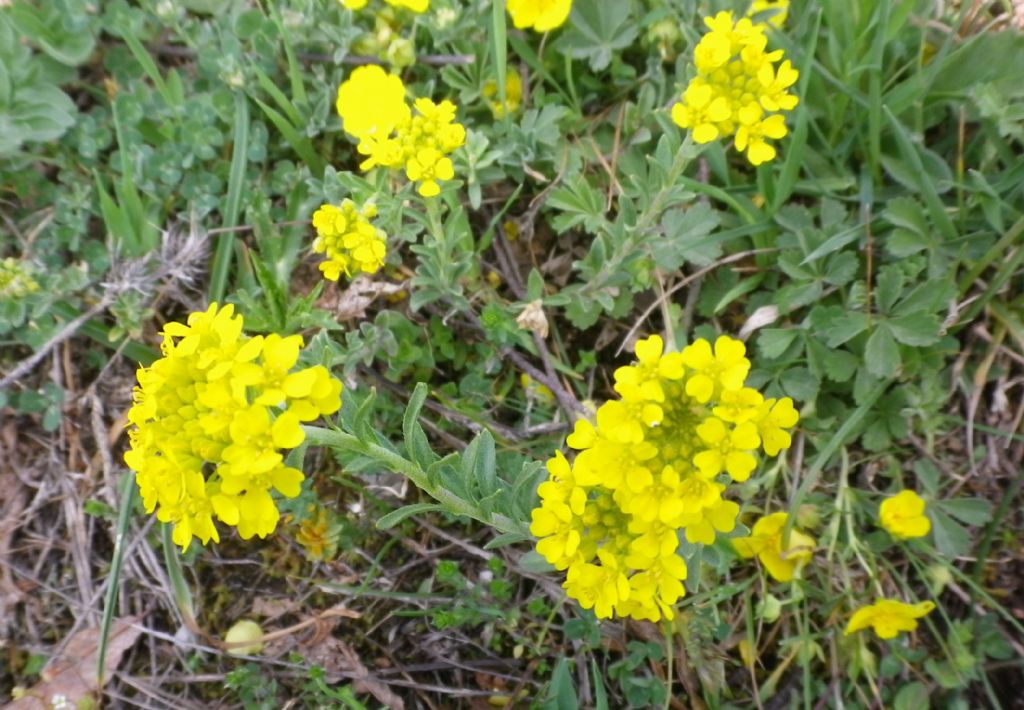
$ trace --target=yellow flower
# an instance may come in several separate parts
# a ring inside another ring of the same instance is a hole
[[[750,536],[734,538],[732,542],[740,557],[749,558],[757,556],[773,579],[784,582],[792,580],[798,569],[811,559],[815,542],[813,538],[793,528],[790,532],[788,544],[783,549],[782,534],[789,515],[785,512],[778,512],[763,517],[755,523]]]
[[[745,480],[757,466],[756,454],[764,430],[781,449],[781,431],[786,422],[796,423],[787,409],[743,384],[750,367],[742,342],[723,336],[713,345],[700,339],[680,352],[666,352],[663,338],[652,336],[635,343],[636,362],[615,370],[615,390],[621,397],[604,403],[597,409],[596,424],[579,419],[565,443],[579,452],[571,463],[559,451],[546,463],[550,478],[538,487],[539,504],[532,512],[531,533],[539,538],[536,551],[559,570],[566,570],[565,590],[601,618],[615,614],[654,621],[673,616],[672,606],[683,594],[687,568],[678,551],[680,532],[690,543],[713,544],[718,535],[733,531],[740,506],[724,497],[728,490],[724,471],[735,481]]]
[[[783,138],[787,133],[782,113],[764,113],[791,111],[798,103],[797,97],[788,92],[800,75],[789,61],[774,65],[784,57],[782,51],[767,52],[766,26],[744,17],[735,22],[732,13],[724,11],[704,19],[709,31],[700,40],[694,50],[695,74],[682,94],[681,101],[672,107],[672,120],[682,128],[692,131],[693,140],[701,144],[734,135],[737,149],[744,151],[752,164],[758,165],[775,157],[777,151],[766,140]]]
[[[546,32],[562,25],[568,17],[571,9],[572,0],[507,0],[507,9],[512,18],[514,26],[518,29],[530,28],[538,32]]]
[[[488,80],[483,87],[481,93],[496,119],[501,119],[507,114],[512,114],[519,110],[522,98],[522,80],[518,72],[510,68],[506,75],[505,88],[505,104],[500,103],[497,82],[493,79]]]
[[[873,604],[858,609],[851,618],[845,630],[845,635],[857,632],[871,626],[879,637],[883,639],[890,639],[895,637],[903,631],[913,631],[918,627],[917,619],[922,618],[935,608],[935,604],[930,601],[921,602],[916,604],[909,604],[896,600],[882,599]]]
[[[303,472],[284,465],[284,451],[300,445],[305,436],[300,423],[339,410],[342,384],[321,366],[293,371],[302,343],[301,336],[245,336],[242,318],[234,314],[233,306],[212,304],[207,311],[190,314],[186,323],[170,322],[163,328],[162,357],[137,373],[139,385],[133,392],[133,404],[128,414],[130,447],[123,459],[134,472],[145,509],[173,527],[173,541],[186,549],[195,537],[203,543],[220,540],[214,520],[237,527],[242,538],[272,534],[280,517],[271,490],[289,499],[300,494]]]
[[[922,537],[929,533],[931,526],[929,518],[925,516],[925,501],[912,490],[904,490],[883,501],[880,507],[880,523],[883,528],[896,538],[903,539]]]
[[[409,119],[410,109],[406,102],[404,84],[398,76],[387,73],[377,65],[357,67],[339,87],[336,102],[336,109],[342,120],[345,132],[357,139],[361,140],[371,137],[384,137],[390,134],[395,127]]]
[[[312,222],[318,234],[313,244],[313,252],[324,254],[326,259],[318,266],[328,280],[337,281],[342,273],[349,277],[355,272],[376,273],[383,264],[386,253],[386,233],[372,225],[370,219],[376,216],[376,206],[368,203],[359,208],[350,199],[345,199],[340,207],[333,205],[322,205],[313,215]]]
[[[347,8],[353,10],[358,10],[363,9],[366,5],[368,0],[339,0],[342,5]]]
[[[788,16],[789,4],[789,0],[753,0],[747,14],[748,17],[754,17],[764,13],[768,23],[776,28],[781,28],[785,22]],[[773,13],[769,17],[768,12]]]
[[[783,117],[779,114],[774,114],[765,118],[760,107],[755,104],[750,104],[739,112],[740,126],[737,130],[735,143],[738,150],[746,152],[749,161],[755,166],[771,160],[776,156],[776,149],[767,142],[766,138],[776,139],[784,137],[788,133]]]

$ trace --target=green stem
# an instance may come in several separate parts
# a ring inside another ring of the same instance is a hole
[[[673,682],[674,638],[673,634],[674,630],[674,620],[670,620],[666,619],[664,623],[664,632],[666,647],[666,694],[663,706],[663,710],[667,710],[671,706]]]
[[[306,441],[310,446],[321,446],[356,453],[378,461],[394,472],[404,475],[418,487],[440,503],[450,513],[471,518],[505,533],[526,534],[522,524],[506,516],[482,511],[479,507],[444,488],[433,484],[426,471],[416,464],[391,450],[379,445],[362,441],[354,435],[338,430],[331,430],[305,425]]]
[[[161,526],[161,535],[166,568],[176,602],[187,626],[190,629],[196,629],[194,605],[191,593],[185,578],[177,545],[173,539],[173,524],[164,522]]]

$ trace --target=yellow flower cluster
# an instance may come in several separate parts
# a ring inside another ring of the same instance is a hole
[[[194,536],[203,543],[220,538],[213,519],[237,528],[243,539],[273,533],[280,516],[270,489],[290,498],[299,495],[303,472],[285,465],[281,451],[299,446],[306,436],[300,424],[339,410],[342,384],[321,365],[294,371],[303,342],[301,336],[244,336],[243,321],[230,304],[220,307],[214,302],[207,311],[191,313],[186,323],[172,322],[165,325],[161,347],[163,357],[137,372],[138,382],[128,416],[131,447],[124,460],[134,472],[147,513],[156,510],[158,521],[174,524],[173,541],[186,550]]]
[[[564,589],[585,608],[594,608],[598,618],[618,615],[651,620],[673,617],[672,605],[683,595],[687,568],[677,551],[681,530],[691,543],[713,544],[717,534],[732,532],[740,506],[723,498],[727,480],[746,481],[757,465],[757,448],[773,457],[792,443],[788,431],[799,419],[791,399],[767,399],[744,383],[750,367],[743,343],[723,335],[713,345],[700,338],[680,352],[664,353],[663,339],[656,335],[636,343],[637,363],[614,371],[617,400],[607,402],[597,410],[597,426],[580,420],[566,442],[579,452],[572,464],[559,452],[546,463],[550,478],[539,487],[540,506],[532,511],[531,532],[538,537],[537,551],[559,570],[567,570]]]
[[[17,299],[38,291],[39,286],[26,263],[12,257],[0,260],[0,298],[7,299]]]
[[[339,88],[337,106],[346,132],[359,141],[358,152],[366,157],[359,167],[366,171],[378,165],[394,169],[404,168],[409,180],[419,182],[419,195],[432,198],[441,192],[439,182],[454,178],[454,168],[449,155],[465,143],[466,128],[455,120],[456,105],[447,100],[437,103],[428,98],[417,98],[413,104],[415,115],[405,100],[405,88],[400,78],[375,66],[359,67]]]
[[[426,12],[429,8],[430,0],[384,0],[391,6],[408,9],[416,13],[421,13]],[[366,7],[368,0],[339,0],[343,6],[352,10],[360,10]]]
[[[734,538],[732,544],[741,557],[750,558],[757,556],[768,572],[775,580],[785,582],[792,580],[798,569],[811,559],[815,542],[813,538],[795,529],[791,529],[787,544],[783,545],[783,530],[788,519],[787,512],[776,512],[761,518],[754,524],[750,536]]]
[[[929,600],[915,604],[909,604],[896,600],[882,599],[874,604],[863,607],[857,610],[850,619],[845,630],[845,636],[871,626],[879,637],[883,639],[889,639],[893,638],[903,631],[912,631],[917,628],[917,620],[929,613],[935,608],[935,604]]]
[[[921,537],[927,535],[931,527],[930,519],[925,516],[925,501],[918,496],[913,490],[903,490],[894,496],[881,502],[879,515],[881,526],[892,535],[899,539],[905,539]]]
[[[781,50],[767,52],[765,25],[746,18],[734,21],[732,13],[724,11],[704,20],[710,31],[703,36],[693,52],[697,73],[682,94],[682,101],[673,106],[672,119],[680,127],[692,130],[693,139],[698,143],[708,143],[721,137],[734,135],[736,148],[745,153],[753,166],[774,159],[777,151],[767,140],[783,138],[788,133],[782,112],[792,110],[798,103],[797,97],[787,91],[798,79],[799,74],[788,59],[777,66],[783,55]]]
[[[537,32],[546,32],[563,25],[570,13],[573,0],[507,0],[506,6],[516,28],[521,29],[530,28]]]
[[[383,265],[386,252],[386,234],[369,222],[377,213],[376,206],[368,203],[359,208],[350,199],[345,199],[340,206],[324,204],[313,214],[312,223],[318,233],[313,245],[313,252],[324,254],[326,259],[318,266],[328,280],[337,281],[343,272],[348,278],[355,272],[375,273]]]

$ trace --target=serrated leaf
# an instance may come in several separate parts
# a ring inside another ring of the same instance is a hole
[[[967,525],[983,525],[989,523],[992,517],[992,505],[989,500],[978,498],[970,498],[966,499],[955,499],[935,501],[934,505]]]
[[[819,381],[808,368],[796,367],[786,371],[780,379],[780,384],[784,392],[798,402],[809,402],[816,398],[820,385]]]
[[[894,264],[881,268],[878,274],[875,296],[877,308],[882,313],[889,313],[902,293],[905,282],[905,277],[901,268]]]
[[[878,377],[886,379],[894,378],[902,362],[897,344],[886,324],[882,323],[875,328],[868,340],[865,351],[865,361],[869,372]]]
[[[816,327],[826,339],[826,345],[831,348],[837,347],[847,342],[858,335],[866,329],[868,324],[867,316],[861,312],[849,312],[839,307],[832,307],[817,311],[814,318],[817,322]]]
[[[823,364],[826,377],[831,380],[838,383],[847,382],[853,375],[856,371],[859,361],[857,357],[846,350],[837,349],[828,352],[827,357],[823,358]]]
[[[405,506],[390,512],[381,517],[376,523],[376,527],[381,530],[386,530],[398,524],[409,517],[425,512],[436,511],[442,511],[445,509],[440,504],[432,503],[417,503]]]
[[[935,315],[924,313],[914,313],[889,319],[887,324],[896,340],[906,345],[915,346],[923,346],[932,345],[940,339],[941,322]]]
[[[951,559],[968,553],[972,547],[971,537],[967,530],[950,516],[940,509],[933,506],[927,513],[932,522],[932,532],[936,547],[942,556]]]
[[[719,226],[719,215],[709,204],[698,203],[687,209],[668,210],[661,221],[665,238],[654,241],[652,245],[652,254],[659,267],[666,271],[675,271],[687,262],[702,266],[706,266],[714,262],[721,254],[721,244],[704,242],[698,247],[700,241]]]
[[[764,357],[769,358],[776,358],[782,355],[790,346],[798,334],[797,329],[787,328],[768,328],[760,331],[758,335],[757,344],[759,350]]]
[[[638,33],[638,25],[631,19],[632,0],[620,0],[616,2],[577,2],[573,4],[569,24],[569,28],[556,44],[557,48],[575,58],[588,60],[592,71],[599,72],[608,67],[615,51],[630,46]]]

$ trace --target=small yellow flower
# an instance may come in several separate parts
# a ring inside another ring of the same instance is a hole
[[[768,23],[776,28],[781,28],[784,24],[788,16],[789,4],[789,0],[753,0],[747,14],[748,17],[754,17],[763,13]],[[774,13],[769,16],[769,12]]]
[[[410,109],[406,102],[404,84],[399,76],[385,72],[379,65],[369,65],[356,68],[346,80],[339,86],[336,103],[336,109],[343,122],[343,129],[351,136],[360,140],[370,137],[385,138],[400,124],[409,119]]]
[[[530,28],[537,32],[546,32],[561,26],[569,16],[573,0],[507,0],[507,9],[512,18],[514,26],[518,29]]]
[[[935,608],[933,601],[926,601],[915,604],[908,604],[898,600],[882,599],[875,603],[858,609],[851,618],[845,630],[845,635],[857,632],[871,626],[881,639],[890,639],[905,631],[913,631],[918,627],[917,619],[922,618]]]
[[[496,119],[501,119],[507,114],[512,114],[519,110],[521,104],[523,91],[522,80],[517,71],[511,70],[506,74],[505,89],[505,104],[501,103],[498,97],[498,89],[497,82],[493,79],[488,80],[482,88],[481,93]]]
[[[925,516],[925,501],[912,490],[904,490],[880,503],[880,525],[896,538],[903,539],[922,537],[929,533],[931,526],[929,518]]]
[[[793,528],[790,532],[788,544],[783,549],[782,534],[789,515],[785,512],[777,512],[760,518],[754,525],[750,536],[734,538],[732,542],[740,557],[749,558],[756,556],[765,567],[771,577],[778,581],[784,582],[792,580],[798,569],[811,559],[815,542],[813,538]]]

